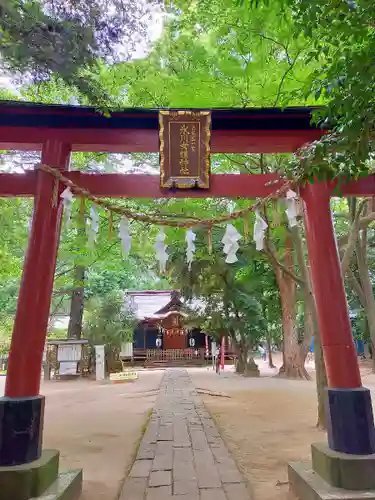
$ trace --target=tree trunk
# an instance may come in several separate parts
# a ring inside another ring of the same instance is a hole
[[[315,300],[312,289],[310,271],[306,263],[304,256],[304,249],[301,236],[297,227],[292,230],[293,237],[296,247],[297,260],[299,265],[300,271],[305,284],[302,288],[304,296],[304,344],[309,348],[314,337],[314,354],[316,377],[316,382],[318,409],[317,428],[326,429],[326,396],[327,378],[320,338],[320,334]]]
[[[314,339],[314,357],[316,376],[316,385],[318,406],[317,427],[323,430],[326,430],[326,413],[325,409],[326,405],[326,398],[327,378],[323,354],[320,338],[320,332],[318,327],[317,316],[315,301],[309,290],[311,291],[310,281],[309,280],[308,285],[309,288],[305,290],[305,333],[310,340],[310,344],[313,337]]]
[[[359,281],[352,270],[348,268],[347,278],[347,282],[357,296],[363,308],[366,315],[368,330],[371,340],[371,347],[374,348],[375,342],[375,304],[371,281],[369,275],[367,263],[363,262],[362,263],[360,258],[357,262],[357,266],[359,271]],[[375,357],[372,357],[373,361],[373,370],[375,373]]]
[[[296,282],[279,267],[275,267],[275,271],[280,293],[281,306],[282,306],[284,361],[283,365],[279,371],[279,375],[288,378],[310,379],[305,367],[305,360],[308,352],[305,343],[299,344],[296,320]],[[286,252],[284,260],[284,265],[292,271],[293,267],[292,252],[292,241],[289,237],[286,244]]]
[[[284,344],[284,340],[282,340],[280,344],[280,348],[282,355],[282,364],[279,370],[279,375],[283,373],[284,372],[285,362],[285,353]]]
[[[243,358],[242,353],[238,351],[237,354],[235,366],[236,373],[241,374],[242,374],[245,372],[245,368],[246,364],[244,359]]]
[[[84,309],[84,291],[85,271],[85,267],[78,265],[76,265],[74,269],[74,281],[73,290],[71,298],[70,318],[69,322],[67,338],[81,339],[82,334],[83,313]]]
[[[232,341],[232,345],[234,350],[236,354],[235,369],[237,374],[243,374],[245,370],[246,362],[244,358],[243,353],[241,349],[240,344],[237,339],[234,332],[230,332],[230,336]]]
[[[328,385],[326,372],[322,348],[320,338],[320,332],[318,328],[315,330],[314,341],[314,355],[316,375],[316,382],[318,405],[318,417],[316,426],[320,429],[325,430],[327,429],[326,412],[326,406],[327,400],[326,389]]]
[[[364,307],[366,314],[368,325],[369,330],[371,338],[372,348],[375,344],[375,300],[366,257],[363,253],[366,250],[362,249],[357,252],[357,257],[358,269],[363,292],[364,296]],[[373,357],[372,369],[375,373],[375,357]]]
[[[260,372],[258,366],[255,362],[253,356],[247,356],[247,358],[244,372],[244,376],[247,377],[258,377],[260,376]]]
[[[230,332],[230,336],[232,340],[232,344],[234,348],[237,355],[236,363],[235,367],[236,373],[241,374],[245,376],[251,377],[252,376],[257,377],[260,375],[258,367],[255,362],[252,356],[249,356],[249,351],[251,351],[251,346],[249,346],[245,339],[241,335],[241,339],[239,342],[237,339],[234,332]]]
[[[358,236],[355,247],[355,253],[361,289],[359,294],[359,298],[364,308],[367,317],[367,321],[371,339],[372,346],[374,347],[375,343],[375,300],[369,270],[367,255],[367,229],[363,229]],[[365,215],[367,215],[370,208],[368,203],[366,203],[365,210]],[[373,356],[372,370],[375,372],[375,359]],[[351,277],[355,280],[355,276]]]
[[[276,368],[274,364],[273,365],[273,361],[272,352],[271,343],[269,339],[267,339],[266,343],[268,358],[268,364],[269,368]]]
[[[351,217],[352,227],[342,261],[343,274],[347,276],[347,280],[353,290],[357,295],[361,304],[365,310],[373,351],[375,344],[375,300],[369,272],[367,257],[367,225],[359,234],[360,221],[360,217],[363,207],[365,219],[374,208],[373,203],[371,207],[369,201],[363,200],[357,208],[357,198],[348,198],[348,204]],[[359,280],[357,278],[354,271],[350,267],[350,258],[353,253],[355,249],[355,258],[358,272]],[[373,363],[371,368],[375,373],[375,356],[372,356]]]
[[[370,331],[371,345],[371,353],[374,353],[375,345],[375,310],[374,310],[371,305],[371,309],[367,307],[366,308],[365,310],[367,318],[369,333]],[[371,354],[372,364],[372,372],[375,373],[375,356]]]
[[[259,377],[260,373],[259,369],[253,358],[252,353],[251,355],[253,346],[249,342],[245,335],[240,334],[240,341],[239,343],[243,358],[245,361],[244,369],[244,373],[243,373],[245,377]]]

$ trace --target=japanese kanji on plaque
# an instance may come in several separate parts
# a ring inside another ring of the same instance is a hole
[[[209,188],[210,160],[211,113],[207,111],[194,111],[190,110],[168,111],[159,111],[160,162],[161,182],[161,188],[191,188],[196,187],[205,189]]]

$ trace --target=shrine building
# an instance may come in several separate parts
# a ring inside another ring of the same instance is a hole
[[[146,361],[150,362],[157,361],[188,361],[194,359],[198,361],[204,361],[207,349],[211,349],[211,338],[191,323],[193,310],[200,304],[196,298],[188,306],[183,300],[179,291],[175,290],[149,290],[147,291],[130,291],[126,292],[126,298],[138,321],[133,333],[133,349],[132,356],[135,361]]]

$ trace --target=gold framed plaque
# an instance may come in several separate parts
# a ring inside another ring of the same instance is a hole
[[[183,110],[174,111],[160,110],[159,116],[160,160],[160,169],[161,175],[160,180],[162,188],[175,188],[186,189],[196,187],[204,189],[209,189],[210,165],[211,111]]]

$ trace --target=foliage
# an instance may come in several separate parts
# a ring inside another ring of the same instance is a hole
[[[264,332],[265,340],[280,345],[283,335],[281,318],[282,314],[280,298],[280,292],[276,281],[276,277],[274,272],[267,261],[260,259],[256,263],[256,272],[253,276],[253,281],[256,285],[257,296],[262,309],[262,315],[264,319]],[[244,273],[244,279],[249,280],[248,273]]]
[[[0,338],[0,359],[3,355],[3,357],[6,357],[8,354],[10,346],[10,341],[8,340],[1,340]]]
[[[26,243],[31,212],[31,204],[29,200],[21,199],[0,199],[0,303],[0,339],[7,339],[10,334],[16,305]]]
[[[303,29],[304,33],[312,42],[310,56],[319,61],[319,65],[312,77],[311,91],[319,94],[323,94],[327,104],[326,118],[333,124],[335,130],[346,142],[344,151],[339,152],[345,154],[348,167],[348,174],[356,175],[369,172],[367,162],[370,151],[370,137],[374,127],[374,107],[375,75],[373,61],[375,50],[374,26],[375,14],[371,0],[360,0],[355,2],[350,0],[330,1],[317,0],[313,1],[302,0],[298,5],[298,9],[292,4],[298,28]]]
[[[130,0],[112,0],[108,3],[101,0],[91,0],[87,2],[80,0],[74,0],[68,3],[63,0],[30,0],[26,1],[16,0],[0,0],[0,28],[1,44],[0,51],[3,62],[9,70],[21,74],[23,78],[31,77],[38,82],[42,82],[54,75],[55,79],[61,79],[62,84],[72,88],[95,104],[107,107],[109,103],[115,103],[113,97],[106,92],[98,77],[105,62],[113,62],[130,55],[139,43],[147,37],[147,30],[152,10],[160,2],[134,2]]]
[[[345,200],[335,200],[333,204],[336,221],[335,225],[338,236],[338,245],[342,258],[342,270],[347,284],[350,313],[354,337],[375,343],[375,310],[374,287],[374,234],[373,229],[370,225],[375,219],[374,205],[372,200],[360,200],[356,198],[349,198]]]
[[[124,295],[116,291],[108,294],[100,298],[93,298],[88,302],[85,317],[84,328],[85,338],[88,338],[93,345],[105,345],[114,348],[120,348],[123,343],[132,339],[133,330],[136,323],[135,318],[131,311],[124,308]]]
[[[75,202],[71,228],[67,230],[64,222],[60,243],[51,309],[51,321],[55,315],[69,315],[70,297],[77,283],[72,279],[74,275],[74,266],[78,263],[84,265],[86,271],[85,290],[86,298],[106,296],[111,291],[123,292],[128,289],[161,289],[170,287],[166,280],[157,276],[152,244],[149,235],[149,228],[137,225],[134,229],[137,235],[133,243],[133,251],[127,260],[123,258],[117,232],[118,219],[114,221],[113,237],[109,238],[108,231],[108,220],[102,215],[97,243],[94,249],[88,250],[85,231],[79,236],[79,203]],[[18,295],[24,257],[27,245],[32,205],[31,200],[19,198],[0,199],[0,338],[8,339],[11,332]],[[13,165],[13,155],[9,164]],[[134,206],[136,201],[130,201]]]
[[[330,125],[331,134],[307,148],[303,155],[302,169],[298,169],[297,160],[294,165],[300,175],[309,180],[325,177],[331,178],[367,175],[371,167],[372,137],[375,123],[374,108],[375,74],[373,62],[375,51],[374,27],[375,23],[375,13],[372,0],[278,0],[277,5],[287,19],[293,18],[293,31],[298,37],[302,33],[308,44],[305,62],[314,65],[314,70],[304,84],[303,94],[308,98],[323,98],[326,107],[316,113],[316,118]],[[243,6],[264,10],[271,2],[250,0],[238,2]]]
[[[234,8],[231,0],[199,1],[184,1],[174,3],[163,36],[155,46],[147,59],[135,61],[131,64],[121,64],[114,68],[109,68],[107,79],[112,82],[115,77],[120,85],[131,81],[127,92],[129,104],[146,106],[189,107],[253,107],[300,104],[293,94],[312,70],[304,63],[305,41],[294,33],[291,27],[291,19],[282,18],[278,8],[263,9],[262,13],[250,12],[244,7]]]
[[[171,278],[176,287],[180,288],[185,298],[188,302],[194,297],[199,299],[201,304],[196,311],[196,317],[192,318],[192,322],[218,339],[224,335],[229,335],[243,362],[242,371],[246,369],[248,358],[253,348],[260,339],[265,337],[267,327],[265,323],[262,309],[261,300],[266,300],[263,292],[267,291],[259,273],[258,260],[255,255],[253,245],[242,245],[237,254],[239,259],[237,263],[228,265],[224,261],[221,241],[222,231],[216,227],[213,232],[213,250],[211,256],[207,250],[206,236],[203,231],[196,231],[196,256],[190,271],[185,263],[184,248],[174,246],[170,267]]]

